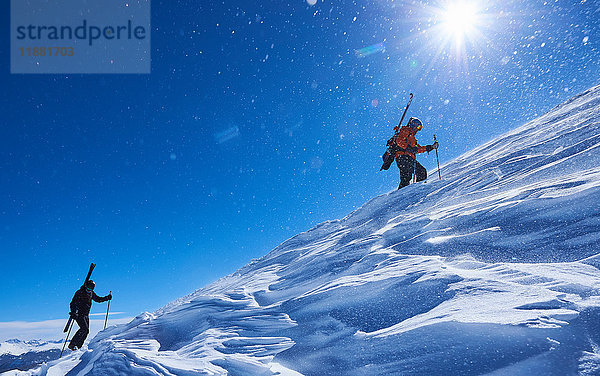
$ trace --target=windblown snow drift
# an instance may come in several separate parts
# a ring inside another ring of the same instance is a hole
[[[568,101],[546,114],[470,152],[442,167],[443,180],[434,179],[380,196],[341,220],[326,222],[291,239],[239,271],[170,304],[155,313],[144,313],[128,324],[109,328],[90,341],[89,348],[42,367],[34,374],[105,375],[391,375],[553,375],[600,374],[600,123],[600,85]]]

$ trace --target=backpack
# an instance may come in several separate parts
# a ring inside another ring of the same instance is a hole
[[[397,134],[393,134],[395,135],[387,141],[387,148],[386,152],[382,156],[383,164],[379,170],[388,170],[395,159],[396,154],[400,149],[396,142],[396,138]]]

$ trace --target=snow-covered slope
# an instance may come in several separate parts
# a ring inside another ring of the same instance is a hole
[[[551,375],[600,374],[600,207],[600,87],[595,87],[536,119],[472,151],[442,167],[442,181],[433,176],[431,180],[377,197],[341,220],[327,222],[293,238],[237,272],[172,303],[154,313],[144,313],[130,323],[104,330],[89,344],[89,348],[42,367],[35,374],[222,375]]]

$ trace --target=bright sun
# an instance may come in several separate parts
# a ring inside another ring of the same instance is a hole
[[[477,56],[484,53],[489,53],[490,48],[495,48],[493,42],[487,35],[494,27],[494,17],[489,12],[489,8],[483,0],[435,0],[428,4],[423,4],[418,10],[418,25],[421,32],[410,37],[419,41],[419,52],[429,63],[422,68],[427,72],[432,71],[437,63],[453,60],[460,70],[468,73],[470,60],[477,62]],[[415,60],[415,68],[419,62]]]
[[[460,45],[466,37],[475,30],[477,21],[478,13],[476,8],[473,4],[464,2],[455,2],[457,3],[450,4],[444,9],[442,14],[443,18],[443,26],[446,31],[454,36],[455,41]]]

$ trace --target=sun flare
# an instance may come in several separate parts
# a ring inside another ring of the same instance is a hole
[[[467,37],[476,29],[478,13],[477,9],[472,3],[462,2],[457,2],[448,5],[444,10],[442,15],[443,21],[443,26],[446,31],[452,35],[457,43],[461,44],[466,36]]]

